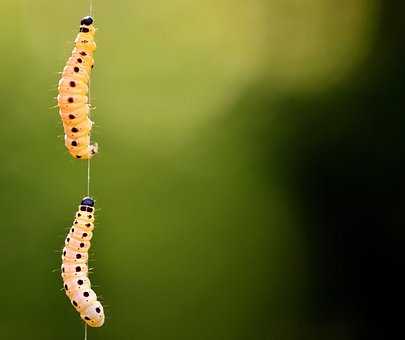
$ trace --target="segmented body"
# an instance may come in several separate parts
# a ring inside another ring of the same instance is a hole
[[[75,40],[75,45],[72,54],[63,70],[61,78],[58,85],[58,95],[57,99],[59,108],[59,112],[63,123],[65,135],[65,145],[69,152],[74,158],[81,159],[90,159],[98,150],[97,144],[91,144],[90,135],[93,123],[89,117],[90,107],[88,97],[90,75],[94,64],[93,54],[96,48],[96,44],[94,40],[95,30],[92,17],[86,17],[81,20],[80,31]]]
[[[79,313],[82,319],[91,327],[102,327],[105,318],[102,304],[99,302],[96,294],[91,288],[91,283],[88,277],[88,251],[91,245],[90,241],[93,235],[94,225],[94,200],[89,197],[85,197],[81,202],[73,224],[65,240],[65,247],[63,248],[61,274],[63,281],[65,292],[72,304]]]

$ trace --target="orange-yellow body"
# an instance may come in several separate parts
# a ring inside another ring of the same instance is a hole
[[[58,85],[58,95],[57,99],[59,108],[59,112],[62,120],[65,134],[65,145],[72,156],[78,159],[90,159],[98,150],[97,144],[91,144],[90,135],[93,123],[89,118],[90,106],[88,99],[89,83],[91,71],[94,65],[93,54],[96,48],[96,43],[94,42],[95,30],[92,17],[84,17],[81,22],[80,31],[75,40],[75,46],[71,56],[67,62]]]
[[[102,327],[105,318],[103,308],[97,297],[96,293],[91,289],[91,283],[88,277],[88,251],[90,247],[90,241],[93,235],[94,225],[94,200],[86,196],[82,201],[76,214],[75,220],[65,240],[65,246],[63,250],[62,259],[61,274],[66,294],[75,308],[80,314],[81,318],[91,327]]]

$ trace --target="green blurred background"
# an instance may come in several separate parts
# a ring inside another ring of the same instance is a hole
[[[370,0],[215,0],[195,1],[177,0],[95,1],[94,16],[98,27],[96,61],[92,82],[95,127],[94,138],[101,150],[92,163],[92,192],[98,208],[91,264],[96,270],[91,277],[106,306],[107,321],[103,328],[89,331],[89,339],[195,340],[389,339],[400,329],[401,316],[393,312],[393,306],[404,303],[403,281],[396,272],[403,269],[401,246],[405,237],[402,224],[405,187],[400,182],[405,165],[403,127],[404,90],[403,5],[396,1]],[[0,339],[83,339],[83,325],[61,290],[59,252],[78,203],[86,191],[86,163],[71,159],[64,147],[62,129],[55,104],[58,75],[70,54],[81,16],[88,15],[88,1],[0,0],[1,77],[0,170],[1,251],[0,270]]]

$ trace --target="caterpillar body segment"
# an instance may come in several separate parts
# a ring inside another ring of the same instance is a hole
[[[88,98],[89,84],[91,71],[94,66],[93,54],[96,48],[96,44],[94,40],[95,34],[95,29],[92,17],[86,17],[81,20],[80,30],[75,40],[75,47],[63,70],[61,78],[58,85],[58,94],[57,98],[60,116],[62,120],[65,134],[65,145],[71,155],[77,159],[91,159],[98,151],[98,147],[96,143],[92,144],[90,137],[93,122],[89,119],[90,107]]]
[[[89,197],[84,197],[76,214],[74,222],[65,240],[65,247],[63,247],[61,272],[65,292],[75,309],[79,312],[82,319],[91,327],[102,327],[105,318],[103,307],[97,298],[97,295],[91,287],[91,283],[88,277],[88,251],[91,245],[90,241],[93,236],[94,224],[94,200]]]

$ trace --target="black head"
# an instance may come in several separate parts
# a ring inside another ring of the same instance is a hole
[[[80,24],[83,25],[89,26],[89,25],[93,24],[93,18],[91,16],[87,16],[85,17],[81,20]]]
[[[91,197],[84,197],[81,202],[81,205],[87,206],[94,207],[95,202],[94,201]]]

